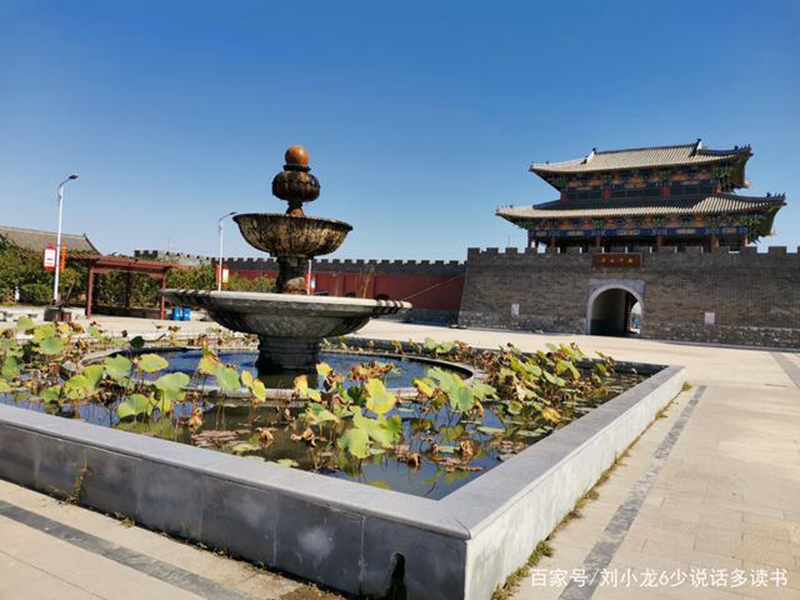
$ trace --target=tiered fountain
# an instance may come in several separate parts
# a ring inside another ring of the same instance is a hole
[[[260,375],[309,371],[319,360],[320,343],[324,338],[343,335],[361,329],[371,318],[404,312],[412,308],[408,302],[307,295],[305,277],[310,259],[333,252],[341,245],[352,226],[341,221],[305,216],[302,203],[316,200],[320,192],[319,181],[310,172],[308,151],[303,147],[295,144],[286,151],[284,169],[273,178],[271,193],[290,204],[285,214],[251,213],[234,216],[244,238],[250,245],[275,257],[279,265],[279,274],[276,284],[277,293],[263,293],[169,289],[161,291],[168,301],[205,310],[218,323],[231,330],[259,335],[259,356],[256,364]]]

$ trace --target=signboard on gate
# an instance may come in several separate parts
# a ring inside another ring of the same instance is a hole
[[[56,250],[52,244],[48,244],[44,251],[43,262],[44,269],[47,271],[54,271],[56,264]]]
[[[224,284],[228,283],[229,279],[229,269],[228,265],[223,265],[222,270],[222,283]]]
[[[631,267],[635,268],[641,266],[642,257],[640,253],[598,253],[593,255],[593,267]]]

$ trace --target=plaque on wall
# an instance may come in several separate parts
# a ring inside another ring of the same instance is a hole
[[[641,266],[641,253],[606,253],[602,254],[593,254],[593,267],[628,267],[633,268]]]

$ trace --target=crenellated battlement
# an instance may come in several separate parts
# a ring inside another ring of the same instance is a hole
[[[466,262],[454,260],[385,260],[321,258],[313,260],[313,270],[327,272],[334,271],[431,275],[451,275],[463,272]],[[190,266],[217,265],[217,257],[159,250],[140,249],[135,251],[135,257],[150,260],[160,260]],[[278,264],[275,259],[267,257],[225,257],[224,262],[231,270],[264,271],[278,271]]]
[[[785,246],[770,246],[766,248],[749,247],[739,250],[733,250],[727,247],[721,247],[708,251],[699,246],[691,246],[681,249],[674,247],[662,247],[658,253],[650,247],[620,247],[611,247],[610,252],[605,252],[603,248],[590,248],[586,251],[579,247],[569,247],[561,251],[557,248],[549,248],[544,252],[538,252],[533,248],[522,249],[514,247],[502,249],[494,247],[482,248],[468,248],[467,261],[469,265],[481,263],[534,263],[538,261],[550,264],[555,260],[562,265],[572,262],[592,262],[592,255],[609,253],[618,254],[641,254],[643,265],[649,262],[661,263],[667,261],[696,262],[699,266],[710,260],[719,265],[720,260],[740,264],[763,264],[768,261],[773,264],[777,261],[783,261],[787,266],[800,264],[800,247],[791,249]]]
[[[196,254],[158,250],[142,249],[136,249],[134,252],[134,258],[145,260],[154,260],[175,263],[187,266],[200,266],[212,264],[212,258],[207,256]]]
[[[313,261],[313,270],[323,272],[332,272],[337,271],[359,273],[433,275],[454,275],[463,272],[466,263],[460,261],[428,260],[415,261],[411,260],[381,260],[320,258]],[[278,265],[273,258],[259,258],[229,257],[224,260],[231,270],[268,271],[277,271]],[[212,264],[216,264],[215,259],[210,259]]]

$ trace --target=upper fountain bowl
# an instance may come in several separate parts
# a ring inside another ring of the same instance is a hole
[[[242,235],[249,244],[255,248],[269,253],[276,257],[283,257],[287,256],[310,259],[316,256],[332,253],[341,245],[352,228],[350,224],[336,220],[313,217],[282,214],[247,213],[234,216]]]

